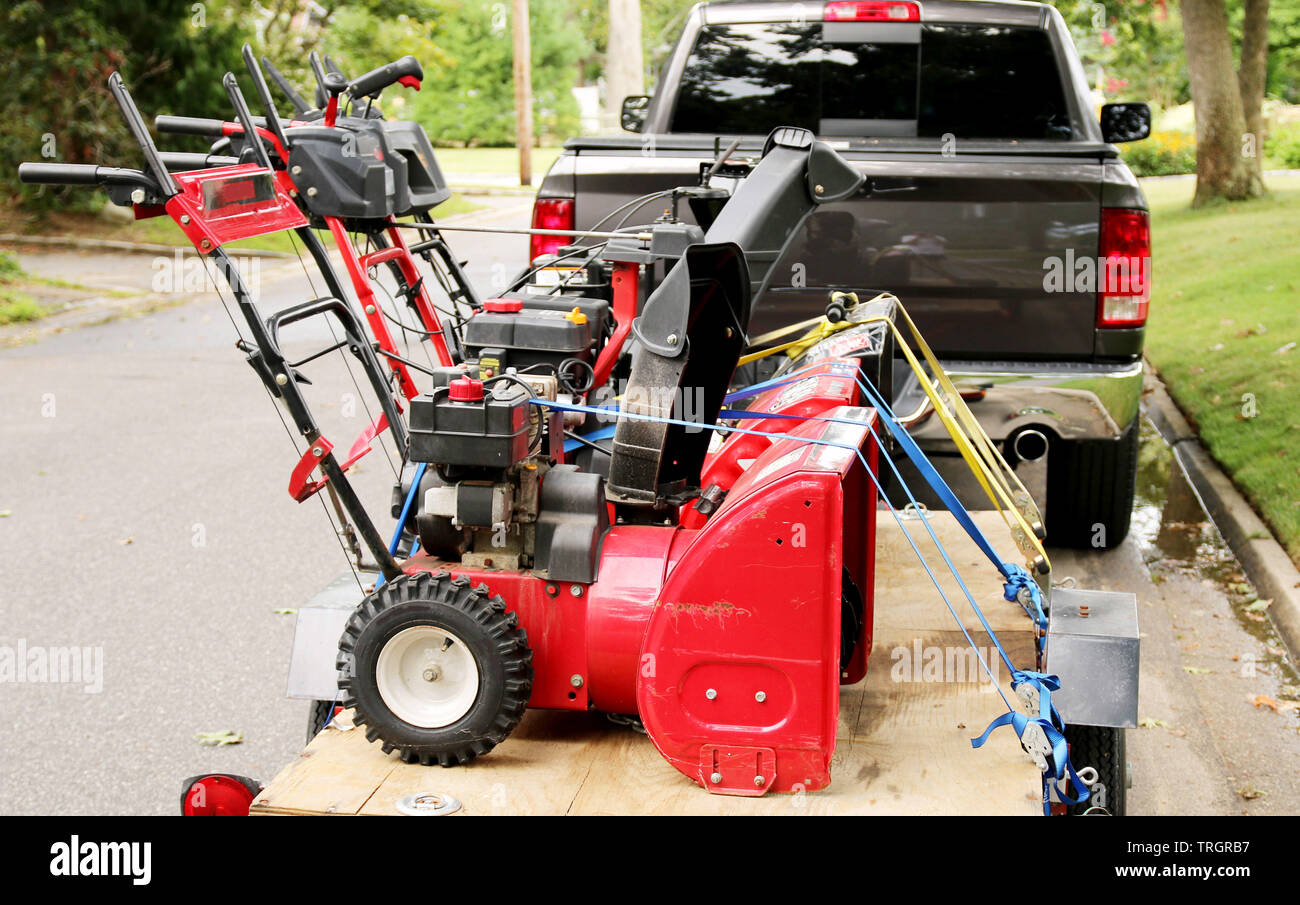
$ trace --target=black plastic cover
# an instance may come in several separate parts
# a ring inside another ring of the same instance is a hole
[[[390,121],[382,124],[393,151],[404,160],[407,183],[408,207],[397,212],[399,216],[422,213],[448,200],[452,193],[437,162],[434,150],[423,128],[417,123],[409,121]]]
[[[453,402],[445,389],[422,394],[411,401],[410,430],[410,461],[446,465],[505,469],[527,457],[528,452],[529,412],[528,393],[516,384],[498,383],[486,393],[482,402]]]
[[[592,335],[590,321],[580,322],[568,318],[569,311],[527,308],[517,313],[481,311],[468,320],[464,329],[464,345],[468,356],[479,359],[485,349],[504,349],[510,366],[522,368],[541,362],[556,366],[566,358],[590,359],[591,355]]]
[[[290,139],[289,168],[301,200],[313,215],[368,219],[382,219],[410,209],[405,157],[392,151],[382,122],[347,118],[345,128],[330,128],[322,126],[301,126],[286,130]]]
[[[546,571],[550,579],[555,581],[590,583],[597,577],[600,544],[609,526],[603,479],[598,475],[578,471],[574,465],[559,465],[547,472],[542,481],[539,516],[536,526],[535,569]]]

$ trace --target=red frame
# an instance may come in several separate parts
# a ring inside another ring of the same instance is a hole
[[[307,226],[308,222],[294,201],[284,190],[277,175],[272,171],[251,163],[171,174],[181,191],[166,202],[165,210],[201,254],[209,254],[225,243]],[[267,176],[271,181],[274,195],[266,203],[249,205],[248,209],[227,215],[216,216],[204,206],[204,185],[237,177]]]

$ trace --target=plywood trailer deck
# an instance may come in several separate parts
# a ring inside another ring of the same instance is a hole
[[[983,749],[973,750],[969,742],[1006,708],[981,675],[979,663],[890,513],[878,512],[873,650],[866,679],[841,689],[839,723],[829,789],[749,798],[710,794],[684,777],[658,754],[648,737],[598,714],[530,710],[508,740],[466,766],[446,768],[407,764],[365,740],[363,729],[326,728],[266,786],[250,808],[253,815],[393,815],[403,797],[421,794],[452,796],[460,802],[459,815],[525,814],[882,814],[1041,814],[1040,775],[1011,732],[995,732]],[[1033,625],[1018,604],[1003,600],[1001,579],[947,512],[930,513],[931,524],[1018,668],[1033,668]],[[1012,701],[1008,674],[920,522],[916,517],[903,521],[963,620]],[[996,512],[974,513],[976,523],[1002,548],[1010,542]],[[351,725],[346,712],[338,718],[339,727]]]

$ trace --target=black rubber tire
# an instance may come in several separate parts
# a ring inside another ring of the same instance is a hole
[[[332,700],[314,700],[311,705],[308,715],[308,722],[306,739],[308,743],[320,732],[324,729],[330,718],[334,708],[340,702]]]
[[[1118,440],[1082,441],[1052,441],[1048,455],[1046,513],[1047,542],[1053,546],[1085,549],[1111,549],[1120,545],[1128,534],[1135,495],[1139,432],[1139,418],[1135,420]]]
[[[402,761],[447,767],[465,763],[488,752],[507,737],[521,719],[531,693],[533,677],[532,656],[525,633],[500,596],[489,596],[485,585],[472,586],[468,580],[443,571],[398,577],[365,599],[350,618],[340,639],[338,664],[344,706],[354,709],[354,724],[366,727],[366,739],[381,742],[385,753],[397,750]],[[376,661],[385,644],[402,629],[428,624],[451,632],[460,638],[473,656],[479,671],[478,695],[467,713],[451,725],[432,729],[415,726],[397,717],[382,700],[375,677]]]
[[[1070,751],[1070,760],[1076,772],[1088,766],[1097,770],[1097,783],[1104,786],[1104,795],[1095,784],[1093,795],[1088,802],[1067,806],[1070,815],[1083,815],[1089,812],[1096,815],[1126,816],[1127,772],[1125,730],[1116,728],[1078,725],[1066,725],[1065,735]]]

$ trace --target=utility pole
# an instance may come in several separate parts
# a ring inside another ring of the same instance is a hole
[[[644,90],[644,71],[642,49],[642,20],[639,0],[609,0],[609,26],[605,75],[606,80],[605,117],[614,129],[618,129],[623,99],[628,96],[642,94]]]
[[[513,0],[513,72],[516,114],[516,132],[519,155],[520,185],[530,186],[532,181],[531,151],[533,142],[529,5],[528,0]]]

